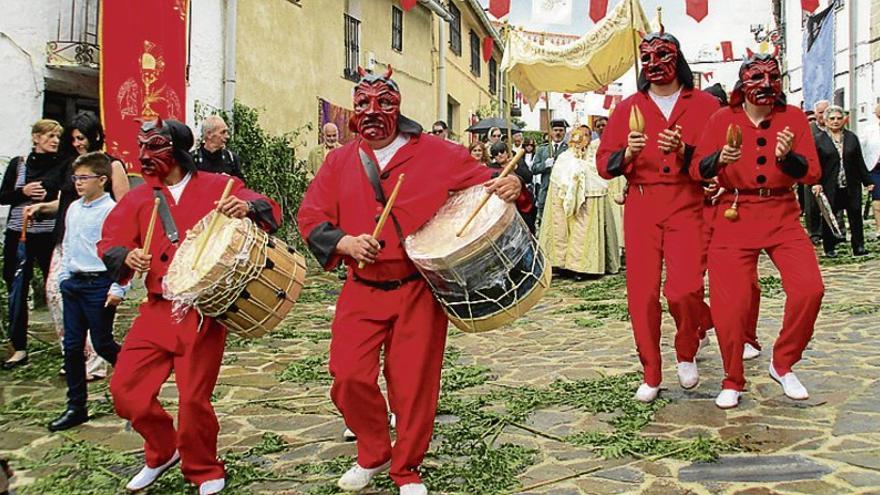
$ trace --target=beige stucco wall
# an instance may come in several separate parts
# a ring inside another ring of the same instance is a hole
[[[432,48],[435,43],[431,13],[421,5],[404,14],[402,52],[391,50],[391,6],[400,4],[395,0],[328,0],[302,2],[301,7],[286,0],[254,0],[238,3],[236,98],[248,105],[263,109],[261,123],[272,132],[287,132],[310,122],[314,129],[306,136],[308,145],[317,144],[318,96],[350,109],[353,83],[342,76],[345,63],[344,28],[343,16],[349,3],[353,16],[360,20],[360,56],[362,65],[366,65],[368,53],[373,51],[377,64],[374,71],[384,71],[389,63],[403,94],[402,110],[408,116],[428,127],[435,119],[435,66]]]
[[[489,75],[488,64],[481,57],[481,74],[479,78],[473,75],[470,68],[470,50],[469,31],[474,30],[482,41],[489,33],[482,25],[467,1],[461,0],[452,0],[461,13],[462,17],[461,32],[461,55],[455,54],[450,47],[446,45],[447,87],[447,94],[460,104],[459,112],[454,121],[449,123],[454,134],[460,138],[464,135],[464,130],[471,124],[468,120],[469,116],[483,106],[498,98],[489,92]],[[495,45],[494,56],[497,66],[501,65],[502,55],[500,47]],[[435,31],[439,28],[440,22],[438,18],[435,22]],[[444,21],[444,30],[449,28]],[[500,91],[501,77],[498,81]],[[482,46],[479,51],[482,55]]]

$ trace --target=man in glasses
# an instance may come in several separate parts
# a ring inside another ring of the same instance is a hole
[[[443,120],[439,120],[433,123],[431,132],[433,135],[442,139],[449,140],[449,134],[448,125]]]

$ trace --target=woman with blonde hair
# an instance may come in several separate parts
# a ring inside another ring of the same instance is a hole
[[[28,325],[27,300],[34,262],[38,264],[45,280],[48,274],[52,251],[55,245],[53,232],[55,219],[31,220],[25,216],[25,208],[34,203],[57,198],[65,170],[59,158],[58,151],[63,128],[56,120],[42,119],[33,124],[31,131],[33,144],[32,151],[26,156],[14,157],[7,166],[0,188],[0,204],[10,206],[5,234],[3,278],[9,290],[15,280],[18,264],[18,246],[24,224],[29,221],[27,228],[27,249],[21,276],[23,290],[18,292],[18,301],[12,302],[25,310],[9,315],[9,335],[14,351],[13,355],[1,365],[5,369],[11,369],[27,363],[27,329]]]

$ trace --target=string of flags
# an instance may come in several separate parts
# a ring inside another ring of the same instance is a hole
[[[686,13],[696,21],[701,22],[708,14],[708,8],[709,0],[685,0],[686,4]],[[606,16],[608,8],[608,0],[580,0],[589,2],[589,17],[594,22],[598,22]],[[500,19],[509,14],[510,10],[510,0],[489,0],[489,11],[495,18]],[[812,13],[819,7],[819,0],[801,0],[802,10]],[[407,9],[406,4],[409,3],[414,5],[418,0],[401,0],[402,5]]]

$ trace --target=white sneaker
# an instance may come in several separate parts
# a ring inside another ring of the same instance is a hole
[[[366,487],[375,475],[390,468],[391,461],[389,461],[375,468],[364,468],[357,464],[351,468],[338,480],[337,484],[343,491],[357,491]]]
[[[699,382],[699,375],[696,363],[694,362],[679,362],[677,365],[677,373],[679,382],[682,388],[687,389],[693,389]]]
[[[409,483],[401,486],[399,491],[400,495],[427,495],[428,493],[427,489],[425,485],[421,483]]]
[[[350,428],[346,427],[342,435],[343,439],[343,440],[348,442],[353,441],[357,439],[356,435]]]
[[[180,459],[179,453],[176,449],[171,458],[163,464],[155,468],[150,467],[145,465],[140,472],[133,477],[126,486],[126,490],[133,492],[138,492],[148,487],[153,483],[169,468],[176,464]]]
[[[219,493],[225,488],[225,478],[218,478],[220,479],[215,479],[204,482],[199,485],[199,495],[211,495]]]
[[[741,396],[741,392],[731,389],[723,389],[716,398],[715,401],[716,406],[722,409],[729,409],[737,407]]]
[[[754,359],[760,356],[761,351],[750,344],[746,343],[743,350],[743,360],[749,360]]]
[[[804,400],[809,398],[808,392],[793,372],[790,372],[780,377],[776,371],[771,360],[769,368],[769,373],[772,378],[782,385],[784,393],[787,397],[796,400]]]
[[[654,401],[658,395],[659,391],[659,387],[652,387],[643,382],[639,387],[635,395],[635,399],[642,402],[649,403]]]

